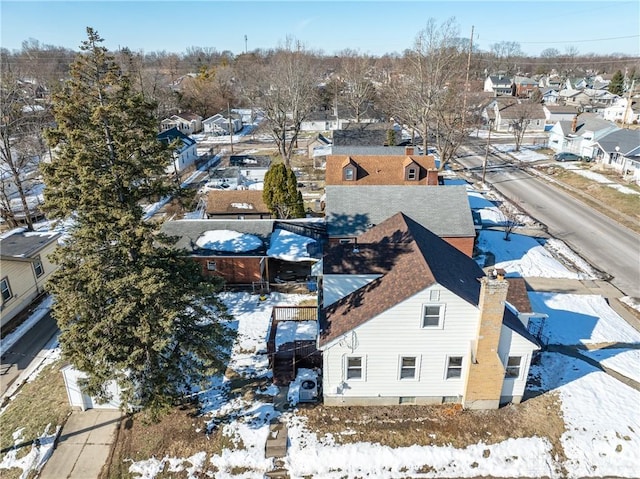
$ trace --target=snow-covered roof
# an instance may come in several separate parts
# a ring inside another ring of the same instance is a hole
[[[275,342],[276,351],[281,346],[287,343],[298,341],[310,340],[312,341],[316,339],[318,331],[318,326],[317,321],[313,320],[308,321],[282,321],[277,323]]]
[[[311,257],[308,249],[308,245],[315,243],[314,239],[281,229],[276,229],[271,236],[270,246],[267,252],[268,256],[290,261],[315,261],[316,259]]]
[[[204,232],[195,242],[200,248],[218,251],[238,253],[253,251],[262,247],[263,243],[261,239],[254,235],[239,232],[230,230],[210,230]]]

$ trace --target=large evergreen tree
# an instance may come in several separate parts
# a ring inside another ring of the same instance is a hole
[[[621,96],[624,94],[624,77],[623,73],[619,70],[617,70],[612,77],[608,87],[609,92],[616,95]]]
[[[209,376],[224,367],[231,337],[223,321],[228,317],[216,294],[220,284],[202,281],[199,267],[182,253],[169,247],[168,240],[157,232],[158,225],[144,220],[140,201],[170,192],[165,170],[171,160],[169,151],[156,138],[155,106],[134,90],[129,77],[121,71],[103,46],[99,35],[88,27],[88,35],[72,67],[71,79],[54,99],[55,128],[47,134],[51,147],[58,150],[54,160],[43,168],[45,183],[45,208],[51,217],[59,219],[73,218],[70,233],[52,257],[60,267],[52,277],[49,287],[55,298],[53,313],[61,330],[60,341],[64,357],[88,375],[86,391],[104,398],[103,384],[114,378],[124,391],[124,400],[156,413],[171,404],[194,384],[203,384]]]
[[[274,163],[270,167],[266,174],[264,179],[263,200],[273,215],[284,219],[305,217],[303,198],[297,187],[297,178],[293,170],[286,167],[284,163]]]

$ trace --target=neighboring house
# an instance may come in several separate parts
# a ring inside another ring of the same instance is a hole
[[[28,231],[21,229],[15,229],[0,235],[0,281],[1,301],[0,305],[1,317],[0,326],[3,326],[30,305],[32,301],[44,292],[44,286],[49,277],[58,267],[47,259],[56,247],[60,234],[48,232],[44,233]]]
[[[307,152],[308,158],[313,159],[313,165],[315,169],[324,168],[326,161],[326,156],[332,153],[332,143],[330,139],[319,133],[307,143]]]
[[[499,274],[487,277],[474,260],[463,254],[404,214],[398,213],[361,236],[357,246],[341,244],[331,246],[324,257],[321,283],[324,301],[320,312],[318,345],[323,357],[322,379],[324,403],[329,406],[349,406],[458,403],[469,409],[493,409],[510,402],[517,403],[522,399],[533,354],[540,349],[536,340],[512,311],[507,306],[509,283]]]
[[[551,88],[543,88],[541,90],[542,100],[545,105],[556,105],[558,102],[559,94],[557,89]]]
[[[342,128],[350,121],[346,118],[339,119],[333,110],[317,110],[310,113],[304,121],[302,121],[300,127],[301,131],[323,132],[343,129]]]
[[[333,243],[361,242],[358,236],[401,211],[412,217],[416,221],[468,256],[472,256],[476,232],[473,221],[467,193],[465,186],[459,185],[432,187],[391,185],[393,186],[362,186],[356,187],[327,185],[326,190],[326,202],[325,211],[329,241]]]
[[[327,185],[359,186],[365,185],[439,185],[438,171],[434,157],[430,155],[414,155],[414,147],[405,147],[404,155],[331,155],[327,157],[325,181]]]
[[[624,129],[617,129],[602,136],[595,142],[594,157],[596,161],[613,169],[625,176],[640,184],[640,130]]]
[[[490,75],[485,79],[484,86],[484,92],[492,92],[496,96],[511,96],[513,92],[513,82],[511,78],[507,76],[503,75]]]
[[[196,114],[189,112],[182,112],[161,121],[161,131],[169,130],[176,127],[178,130],[186,135],[190,135],[202,131],[202,117]]]
[[[611,106],[607,107],[603,110],[603,116],[605,120],[622,123],[623,124],[636,124],[640,123],[640,103],[634,99],[624,98],[620,98],[616,103]]]
[[[267,219],[271,218],[271,214],[262,197],[264,191],[258,190],[232,190],[214,189],[207,192],[206,219]]]
[[[555,105],[550,105],[544,104],[543,107],[547,124],[554,124],[560,121],[572,121],[580,113],[577,108],[573,106]]]
[[[167,173],[177,175],[196,162],[198,157],[196,141],[191,138],[174,127],[168,130],[163,131],[157,135],[157,139],[168,145],[177,141],[179,146],[173,152],[173,164],[167,168]]]
[[[594,113],[583,113],[569,121],[558,121],[549,131],[549,140],[548,144],[550,148],[557,152],[571,152],[582,156],[593,157],[595,142],[604,135],[618,128],[612,123],[604,120]]]
[[[597,113],[614,104],[619,97],[605,90],[582,89],[584,90],[560,90],[559,95],[560,101],[564,102],[564,104],[577,107],[580,111]]]
[[[204,133],[216,135],[229,135],[230,132],[235,133],[241,130],[243,126],[242,118],[240,114],[233,113],[225,115],[219,113],[202,121],[202,125],[204,130]]]
[[[400,127],[391,123],[369,123],[356,126],[355,124],[344,130],[335,130],[332,134],[332,141],[334,146],[401,146],[408,142],[402,139],[402,132]],[[388,131],[395,130],[395,145],[388,145]]]
[[[323,222],[305,220],[248,220],[176,220],[163,223],[161,232],[176,239],[173,247],[186,251],[190,258],[200,264],[203,275],[222,277],[228,285],[253,286],[258,290],[270,289],[280,284],[292,281],[305,281],[311,274],[312,265],[322,258],[322,248],[326,241],[326,229]]]
[[[527,122],[526,132],[531,133],[544,132],[546,119],[544,111],[541,104],[530,102],[526,101],[494,102],[494,111],[495,119],[493,125],[493,129],[498,132],[512,132],[515,124],[523,120]]]
[[[513,84],[515,88],[515,96],[523,98],[529,98],[534,89],[538,88],[538,81],[527,77],[521,76],[515,76],[513,80]]]
[[[231,155],[229,161],[231,165],[240,168],[241,181],[245,186],[258,184],[264,182],[264,178],[271,164],[272,157],[268,155]]]

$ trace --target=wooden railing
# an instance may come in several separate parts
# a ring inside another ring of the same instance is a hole
[[[274,306],[272,312],[272,321],[301,321],[318,320],[318,310],[317,306]]]

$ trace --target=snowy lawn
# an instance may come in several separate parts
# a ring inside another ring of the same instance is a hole
[[[549,159],[549,155],[540,153],[535,151],[541,147],[527,146],[521,146],[520,151],[515,151],[515,144],[493,144],[492,146],[494,149],[503,153],[507,153],[522,162],[530,162]]]
[[[482,230],[478,238],[477,246],[485,254],[489,252],[495,256],[495,267],[504,269],[509,277],[534,277],[580,279],[587,279],[593,276],[588,273],[571,271],[554,257],[549,250],[542,245],[540,240],[527,236],[511,233],[509,241],[504,240],[504,232],[500,231]],[[574,261],[575,255],[569,258],[575,266],[589,268],[585,261]],[[479,264],[483,268],[485,258],[481,256]],[[557,240],[554,244],[554,249],[561,249]],[[568,247],[562,252],[569,253]]]
[[[276,394],[277,388],[268,385],[270,376],[267,366],[265,348],[272,306],[297,304],[310,296],[272,294],[263,302],[254,295],[243,293],[225,293],[223,298],[233,316],[238,335],[230,367],[243,377],[262,378],[262,386],[252,395],[233,396],[229,395],[230,381],[226,378],[215,378],[211,389],[202,395],[209,432],[222,429],[230,444],[219,453],[198,452],[185,457],[155,457],[131,463],[129,470],[137,478],[153,479],[161,472],[182,472],[191,478],[213,475],[217,478],[256,478],[275,467],[275,460],[264,457],[265,442],[268,436],[270,420],[279,416],[288,426],[289,448],[281,464],[292,478],[314,477],[339,478],[375,477],[385,479],[412,477],[476,477],[487,475],[498,477],[601,477],[607,475],[637,478],[636,451],[640,449],[640,418],[636,410],[640,397],[639,393],[582,362],[556,354],[542,354],[539,364],[532,366],[532,376],[537,377],[535,391],[546,394],[553,391],[559,394],[567,431],[552,438],[536,435],[495,441],[479,438],[461,448],[446,444],[391,447],[376,443],[348,440],[357,432],[347,423],[336,423],[341,432],[337,435],[310,429],[303,410],[295,409],[281,414],[275,410],[269,397]],[[574,332],[584,330],[569,318],[572,310],[586,307],[576,298],[562,299],[563,294],[532,298],[552,307],[565,307],[570,310],[564,316],[556,309],[557,321],[549,321],[549,326],[556,336],[569,338],[586,335]],[[591,313],[601,319],[590,320],[592,337],[612,334],[606,339],[637,341],[636,337],[596,301]],[[528,407],[526,403],[505,408],[504,414]],[[556,412],[539,411],[540,417]],[[553,444],[561,444],[562,450],[554,449]],[[622,351],[615,357],[623,357],[627,352]]]
[[[613,188],[625,194],[640,195],[638,191],[620,184],[612,180],[608,177],[599,173],[589,170],[584,169],[579,165],[562,162],[559,162],[558,165],[572,172],[596,182]]]

